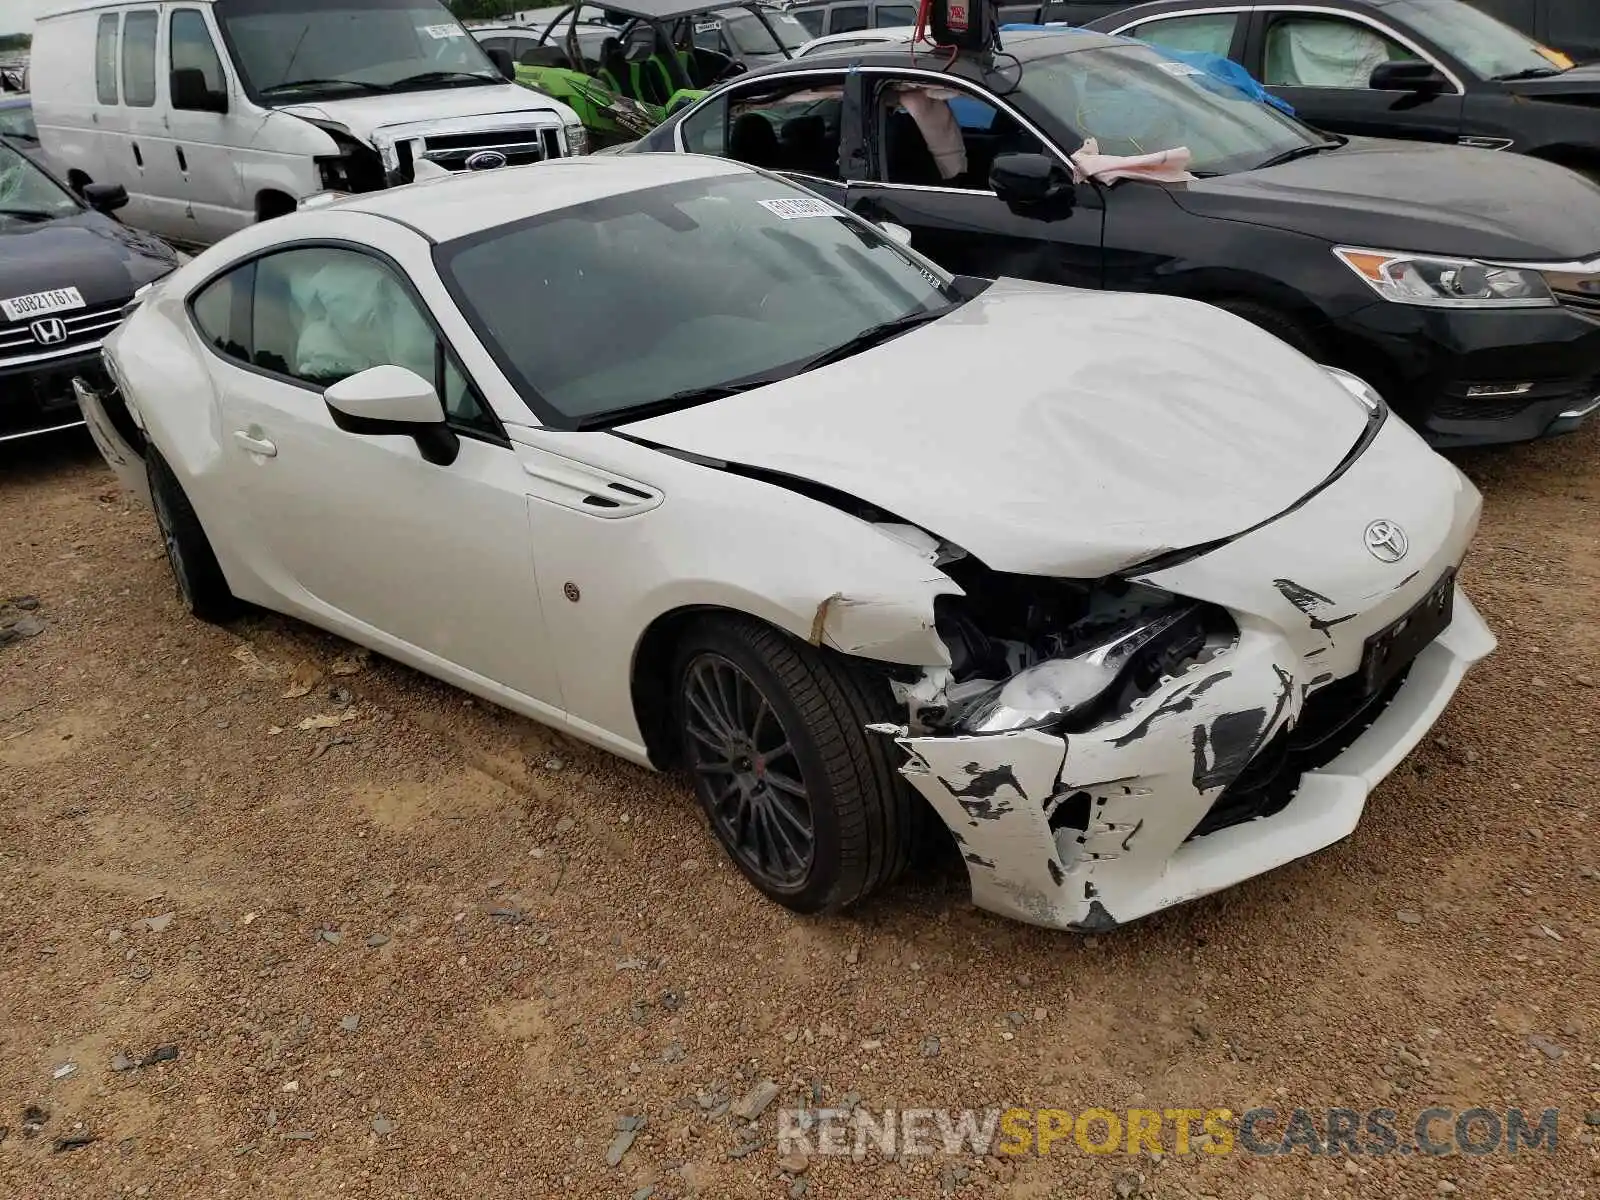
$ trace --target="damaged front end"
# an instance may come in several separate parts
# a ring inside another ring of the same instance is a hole
[[[1464,537],[1441,544],[1438,582],[1412,575],[1351,610],[1305,623],[1304,610],[1280,589],[1240,607],[1187,598],[1145,579],[1084,582],[1003,575],[967,559],[946,568],[966,594],[939,598],[935,617],[951,663],[894,686],[908,713],[905,726],[881,726],[908,754],[901,772],[944,820],[966,862],[976,905],[1032,924],[1099,931],[1238,882],[1326,846],[1354,829],[1370,789],[1430,728],[1468,666],[1493,648],[1493,639],[1453,581]],[[1373,674],[1373,644],[1389,625],[1417,625],[1417,613],[1447,624]],[[1326,665],[1334,659],[1355,668],[1336,679]]]

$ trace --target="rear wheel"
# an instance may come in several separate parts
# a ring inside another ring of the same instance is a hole
[[[910,858],[917,830],[916,798],[898,775],[889,739],[867,732],[865,725],[893,717],[893,701],[886,682],[851,660],[807,645],[749,617],[717,617],[697,622],[679,643],[674,672],[677,722],[684,760],[716,836],[745,877],[770,898],[795,911],[810,913],[842,908],[865,897],[902,873]]]
[[[152,445],[146,450],[146,464],[153,508],[181,600],[195,617],[213,623],[223,623],[238,614],[239,604],[232,594],[199,520],[171,469]]]

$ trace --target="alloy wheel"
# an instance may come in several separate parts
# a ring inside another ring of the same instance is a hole
[[[781,890],[804,884],[814,855],[815,833],[809,796],[792,742],[767,697],[741,668],[720,654],[703,653],[687,664],[682,681],[683,719],[696,785],[720,838],[745,868]]]

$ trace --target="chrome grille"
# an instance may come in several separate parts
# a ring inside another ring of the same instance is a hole
[[[478,153],[491,152],[504,156],[505,165],[521,165],[559,156],[560,152],[556,129],[547,127],[527,127],[480,132],[439,134],[425,137],[420,156],[452,171],[465,171],[468,160]]]
[[[52,343],[43,343],[35,335],[32,320],[0,326],[0,367],[56,357],[94,347],[119,324],[122,318],[122,304],[74,312],[51,314],[51,318],[60,320],[66,329],[66,338]]]

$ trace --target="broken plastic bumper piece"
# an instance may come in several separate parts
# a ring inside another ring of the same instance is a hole
[[[1028,923],[1065,929],[1102,930],[1227,887],[1314,852],[1352,833],[1372,790],[1429,732],[1471,666],[1492,651],[1496,641],[1469,600],[1457,589],[1450,625],[1377,694],[1361,694],[1352,680],[1319,681],[1283,634],[1248,622],[1233,647],[1165,684],[1128,712],[1087,731],[1062,735],[1035,729],[976,734],[898,737],[909,758],[902,772],[947,823],[966,861],[976,905]],[[1233,785],[1255,785],[1277,769],[1285,801],[1221,821]],[[1289,753],[1298,725],[1315,722],[1347,726],[1351,736],[1330,740],[1339,750],[1324,762]]]

